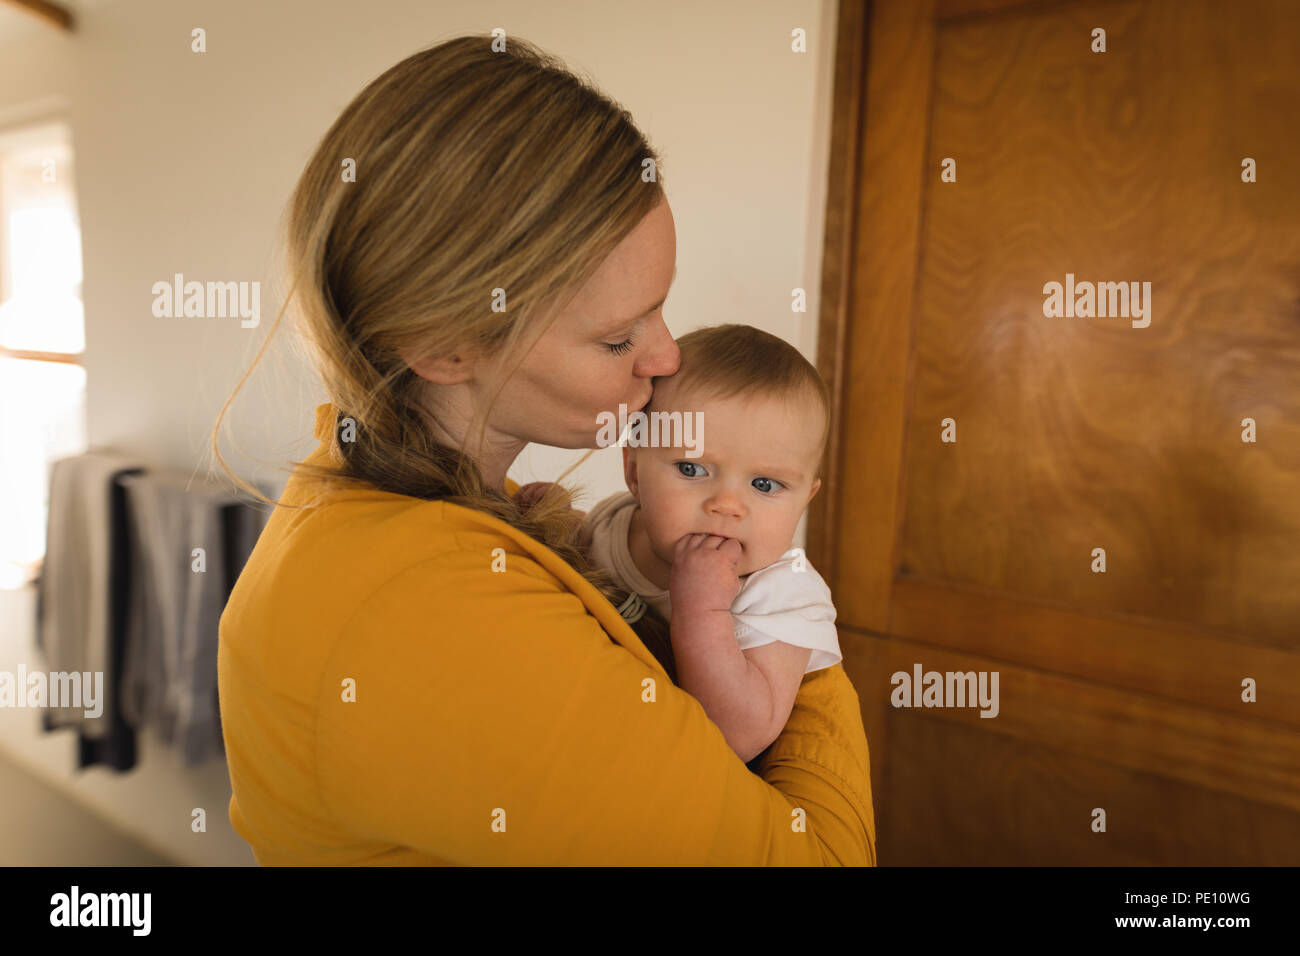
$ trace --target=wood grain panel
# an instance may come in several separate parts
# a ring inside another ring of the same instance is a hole
[[[999,671],[999,711],[996,717],[984,718],[977,707],[892,708],[885,735],[893,754],[887,764],[891,776],[901,762],[899,742],[893,738],[899,713],[920,715],[946,723],[969,726],[974,732],[1007,737],[1028,745],[1049,747],[1074,755],[1224,793],[1300,814],[1300,735],[1291,727],[1241,716],[1231,716],[1146,695],[950,651],[915,641],[868,639],[877,641],[869,671],[858,674],[877,681],[882,673],[911,672],[917,663],[927,672]],[[885,684],[870,683],[857,686],[865,710],[895,690],[886,676]],[[919,754],[907,753],[906,763],[924,759]]]
[[[980,16],[985,17],[1014,10],[1019,13],[1033,13],[1044,7],[1077,1],[1075,0],[936,0],[935,14],[936,20],[941,22],[967,16]]]
[[[831,428],[823,464],[823,489],[811,502],[806,528],[806,551],[811,562],[828,581],[834,580],[841,501],[846,483],[842,431],[848,418],[844,395],[848,378],[850,284],[852,276],[847,251],[853,247],[857,227],[859,146],[862,142],[866,92],[866,52],[863,40],[869,27],[865,0],[847,0],[839,5],[836,29],[836,49],[831,131],[817,345],[817,366],[827,384],[831,400]]]
[[[888,835],[881,835],[890,828],[891,810],[889,796],[891,791],[887,784],[893,750],[888,734],[891,708],[888,693],[882,693],[882,688],[889,689],[890,675],[895,671],[887,641],[839,628],[838,633],[843,658],[842,664],[847,675],[858,693],[870,755],[870,774],[877,827],[877,854],[879,859],[882,845],[889,843]]]
[[[905,577],[896,582],[890,629],[893,634],[955,650],[1124,688],[1238,716],[1286,724],[1300,731],[1300,654],[1245,642],[1195,628],[1171,628],[1156,622],[1100,616],[1062,606],[1047,606],[999,594],[991,594]],[[1254,678],[1258,697],[1254,703],[1242,703],[1242,678]]]
[[[838,539],[828,579],[835,594],[840,617],[860,629],[883,631],[887,623],[898,525],[902,442],[915,261],[919,225],[916,214],[922,195],[921,166],[925,148],[925,120],[928,115],[933,33],[931,0],[875,5],[870,28],[866,121],[871,131],[861,149],[856,233],[849,254],[852,270],[849,290],[853,319],[846,338],[849,357],[841,470],[854,480],[843,483],[835,507],[842,524],[854,532]],[[865,407],[874,410],[870,418],[859,414]]]
[[[826,238],[819,364],[838,397],[836,478],[809,528],[810,551],[835,591],[844,665],[858,690],[870,746],[881,863],[1078,863],[1244,865],[1300,863],[1300,349],[1300,194],[1291,175],[1300,135],[1300,4],[1261,0],[1238,4],[1133,0],[1092,3],[1001,0],[842,0],[837,50],[836,151]],[[1001,713],[984,720],[975,708],[894,709],[890,676],[919,662],[928,671],[999,671]],[[1149,328],[1122,318],[1046,318],[1042,285],[1070,273],[1082,282],[1151,282],[1153,314]],[[1090,832],[1091,807],[1109,810],[1109,833]],[[1241,679],[1257,678],[1259,703],[1241,702]],[[1242,157],[1256,159],[1259,182],[1241,183]],[[957,444],[940,442],[941,419],[957,420]],[[1091,30],[1106,28],[1108,52],[1091,53]],[[940,161],[957,160],[957,183],[940,182]],[[1241,442],[1242,418],[1255,419],[1259,442]],[[1091,570],[1095,547],[1106,548],[1106,573]]]
[[[892,809],[887,819],[878,815],[878,858],[880,865],[1105,865],[1294,866],[1300,864],[1300,816],[1282,809],[1100,761],[934,719],[921,712],[898,712],[891,725],[891,741],[910,758],[894,764],[888,793],[877,792],[877,805],[886,801]],[[1106,809],[1107,832],[1091,832],[1092,808]]]
[[[1300,115],[1300,5],[1276,2],[1239,5],[1128,2],[1039,6],[941,24],[935,41],[934,92],[926,170],[913,376],[905,459],[905,511],[899,573],[1221,631],[1300,650],[1300,348],[1296,306],[1300,296],[1300,195],[1289,172],[1300,149],[1300,127],[1279,117]],[[1152,322],[1135,329],[1128,318],[1044,318],[1043,285],[1069,274],[1079,281],[1151,281]],[[1091,53],[1088,32],[1102,21],[1108,32],[1108,52]],[[1252,185],[1239,179],[1244,155],[1269,172]],[[957,183],[939,183],[940,161],[957,158]],[[1259,443],[1240,441],[1245,416],[1258,422]],[[940,421],[957,420],[957,443],[940,442]],[[1091,551],[1106,549],[1107,572],[1093,573]],[[884,629],[853,607],[850,625]]]

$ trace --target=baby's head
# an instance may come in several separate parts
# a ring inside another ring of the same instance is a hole
[[[654,413],[680,413],[680,420],[702,425],[701,433],[671,430],[688,438],[674,447],[657,447],[653,440],[643,439],[640,447],[623,447],[626,484],[639,503],[651,546],[661,560],[672,563],[678,539],[689,533],[716,534],[738,540],[742,547],[738,574],[742,576],[770,565],[791,547],[798,522],[820,486],[821,463],[830,427],[829,393],[819,373],[792,344],[751,326],[728,324],[695,330],[676,340],[682,357],[676,374],[654,379],[654,395],[645,409],[653,439],[671,431],[655,425]]]

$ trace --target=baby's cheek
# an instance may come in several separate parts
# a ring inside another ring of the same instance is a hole
[[[666,531],[665,533],[652,537],[656,552],[660,559],[668,563],[673,563],[676,551],[677,545],[680,535],[675,537]]]
[[[672,526],[663,525],[653,526],[648,527],[648,532],[652,546],[660,559],[668,563],[673,563],[678,541],[685,532],[676,532]]]
[[[751,548],[752,553],[751,557],[756,563],[756,567],[765,567],[777,561],[793,544],[794,528],[781,527],[770,531],[764,534],[761,541]]]

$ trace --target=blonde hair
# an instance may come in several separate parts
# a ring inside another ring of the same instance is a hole
[[[330,448],[333,468],[293,462],[298,471],[332,485],[363,485],[422,499],[446,501],[493,516],[550,547],[615,603],[626,597],[576,544],[577,518],[570,509],[573,493],[558,484],[526,511],[487,482],[470,456],[433,438],[422,398],[429,384],[410,369],[402,355],[444,355],[467,345],[494,356],[519,355],[498,385],[517,370],[529,350],[617,245],[665,198],[657,173],[661,161],[627,111],[537,46],[515,37],[504,52],[493,52],[490,34],[451,39],[402,60],[372,81],[348,104],[320,141],[297,183],[287,210],[286,255],[292,283],[285,307],[296,297],[307,341],[332,403],[356,424],[354,441],[341,441],[336,422]],[[219,454],[218,435],[226,411],[253,368],[249,368],[226,402],[213,430],[212,449],[227,474],[262,501],[280,506],[234,474]],[[491,310],[497,289],[507,290],[508,312]],[[480,440],[500,386],[478,419]],[[355,183],[342,178],[348,159],[355,161]],[[657,176],[643,179],[645,160],[653,160]],[[566,468],[561,480],[595,451]]]
[[[831,404],[829,390],[819,372],[793,345],[778,337],[755,327],[739,324],[723,324],[694,330],[675,340],[680,352],[680,366],[672,376],[675,397],[726,399],[736,397],[784,398],[792,402],[811,402],[819,409],[822,428],[815,477],[819,476],[831,426]],[[653,398],[647,411],[655,409]]]

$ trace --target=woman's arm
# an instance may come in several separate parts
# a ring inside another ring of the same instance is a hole
[[[750,865],[763,864],[875,864],[874,829],[866,743],[856,694],[839,665],[805,677],[786,729],[762,759],[762,779],[747,770],[697,701],[627,649],[612,642],[576,596],[525,555],[508,552],[508,570],[493,573],[491,549],[466,548],[422,562],[383,583],[341,630],[320,685],[316,756],[322,803],[360,839],[382,839],[464,864]],[[340,680],[355,679],[355,702],[340,699]]]

